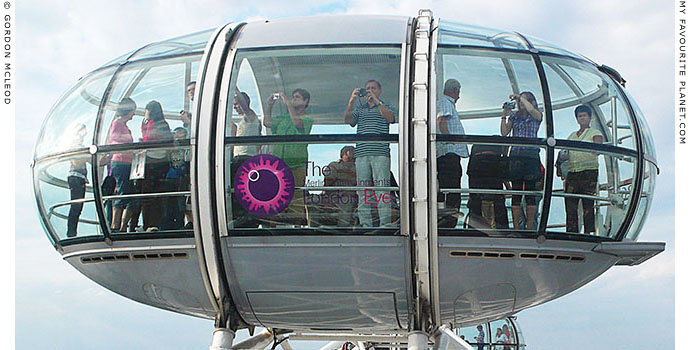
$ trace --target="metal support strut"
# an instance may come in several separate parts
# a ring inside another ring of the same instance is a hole
[[[428,350],[428,342],[429,338],[427,333],[420,331],[413,331],[408,334],[408,350]]]
[[[235,334],[233,330],[226,328],[216,328],[213,333],[212,343],[208,350],[231,350]]]

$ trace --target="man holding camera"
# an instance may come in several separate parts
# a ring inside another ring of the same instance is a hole
[[[367,143],[356,143],[355,153],[357,178],[357,186],[370,187],[358,192],[359,202],[359,214],[360,224],[364,227],[373,227],[373,222],[371,212],[371,207],[377,207],[381,227],[391,224],[391,208],[392,200],[384,197],[389,191],[374,191],[371,187],[378,186],[386,187],[391,185],[390,164],[391,160],[389,143]],[[368,80],[364,89],[354,88],[344,113],[344,121],[353,127],[357,126],[357,135],[372,134],[388,134],[390,125],[395,122],[395,112],[393,108],[379,99],[382,92],[381,85],[377,80]],[[367,99],[367,103],[355,106],[355,101],[359,101],[359,97]]]

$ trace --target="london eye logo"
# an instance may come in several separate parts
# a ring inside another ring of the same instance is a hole
[[[234,179],[234,186],[235,196],[241,206],[252,214],[263,217],[267,217],[275,215],[286,209],[293,198],[295,189],[293,175],[289,166],[281,159],[272,155],[262,154],[250,158],[240,165]]]

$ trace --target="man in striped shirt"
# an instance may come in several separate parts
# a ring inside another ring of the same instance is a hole
[[[373,188],[391,186],[390,167],[390,148],[388,143],[370,143],[362,142],[356,144],[355,152],[357,179],[357,185],[366,188],[358,193],[359,200],[358,213],[361,227],[373,227],[373,222],[371,212],[372,207],[377,208],[381,227],[391,224],[391,207],[392,199],[389,191],[374,191]],[[344,115],[345,122],[353,127],[357,126],[357,135],[372,134],[388,134],[390,125],[396,121],[395,112],[393,108],[379,99],[382,92],[381,85],[377,80],[368,80],[365,86],[366,94],[361,96],[358,87],[354,89],[349,100]],[[355,101],[359,101],[360,97],[366,98],[368,103],[355,106]]]

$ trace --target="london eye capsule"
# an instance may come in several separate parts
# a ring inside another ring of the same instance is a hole
[[[259,326],[290,331],[363,332],[369,334],[405,333],[423,340],[444,324],[465,327],[500,319],[562,296],[586,284],[615,265],[637,265],[664,250],[664,244],[637,242],[652,200],[657,169],[653,139],[641,110],[624,88],[625,80],[613,69],[543,41],[522,34],[447,22],[424,10],[416,17],[370,16],[316,17],[230,24],[211,30],[150,44],[122,56],[83,76],[51,109],[38,138],[33,162],[34,188],[41,220],[49,239],[66,262],[97,283],[125,297],[163,309],[215,320],[220,344],[239,328]],[[376,22],[376,35],[358,29]]]

